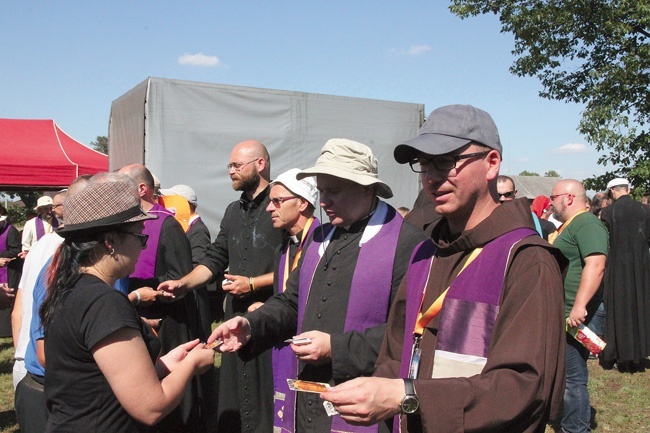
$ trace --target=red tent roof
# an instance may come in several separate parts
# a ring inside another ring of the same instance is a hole
[[[89,148],[74,139],[61,130],[54,120],[32,120],[0,118],[0,189],[8,190],[17,189],[58,189],[67,187],[77,176],[84,174],[93,174],[108,170],[108,156]]]

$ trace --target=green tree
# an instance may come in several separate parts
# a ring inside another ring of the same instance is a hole
[[[97,136],[95,141],[91,141],[90,146],[94,149],[98,151],[107,155],[108,153],[108,138],[105,136]]]
[[[544,87],[540,94],[544,98],[584,104],[585,108],[578,129],[597,150],[607,152],[597,162],[602,165],[612,164],[615,168],[604,175],[588,179],[585,183],[589,189],[602,190],[609,179],[615,176],[628,176],[634,185],[650,189],[650,90],[650,3],[646,0],[543,0],[529,1],[505,0],[452,0],[450,8],[453,13],[462,18],[490,13],[498,15],[504,32],[511,32],[515,39],[514,53],[516,60],[510,69],[514,75],[537,77]]]
[[[530,172],[526,170],[525,170],[521,172],[520,171],[519,176],[539,176],[539,174],[535,172]]]
[[[544,177],[561,177],[559,173],[553,170],[550,170],[544,173]]]
[[[10,221],[15,224],[22,225],[25,221],[29,213],[32,212],[37,203],[38,198],[42,196],[43,194],[39,192],[29,191],[2,191],[1,193],[7,195],[10,199],[20,198],[25,207],[13,206],[10,202],[7,208]]]

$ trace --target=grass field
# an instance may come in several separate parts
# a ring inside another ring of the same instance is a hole
[[[650,362],[646,362],[646,372],[633,374],[625,373],[620,373],[616,370],[604,370],[598,366],[597,361],[589,360],[590,380],[589,384],[593,417],[592,428],[597,432],[625,433],[630,432],[650,432]],[[17,425],[13,405],[12,369],[13,363],[13,348],[11,339],[0,339],[0,433],[15,433],[20,431]],[[553,431],[548,427],[547,432]]]

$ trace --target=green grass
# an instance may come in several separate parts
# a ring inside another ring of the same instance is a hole
[[[13,344],[11,338],[0,339],[0,433],[15,433],[20,431],[18,427],[14,410],[14,394],[12,382],[12,372],[14,360],[13,357]]]
[[[593,426],[595,432],[611,432],[615,433],[630,432],[650,432],[649,413],[648,409],[650,400],[650,368],[646,372],[633,374],[625,373],[620,373],[616,370],[603,370],[596,361],[590,360],[588,365],[590,376],[589,388],[592,408],[596,411]],[[13,406],[14,396],[12,384],[13,352],[13,346],[10,338],[0,339],[0,433],[16,433],[20,431],[17,425]],[[218,356],[214,365],[219,365],[220,360]],[[646,368],[650,367],[650,362],[646,361]],[[553,432],[549,427],[546,432]]]

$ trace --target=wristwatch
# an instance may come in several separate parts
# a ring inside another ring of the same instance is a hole
[[[400,404],[400,408],[402,413],[407,414],[412,414],[416,412],[419,408],[419,400],[416,394],[412,379],[404,379],[405,391],[405,395]]]

